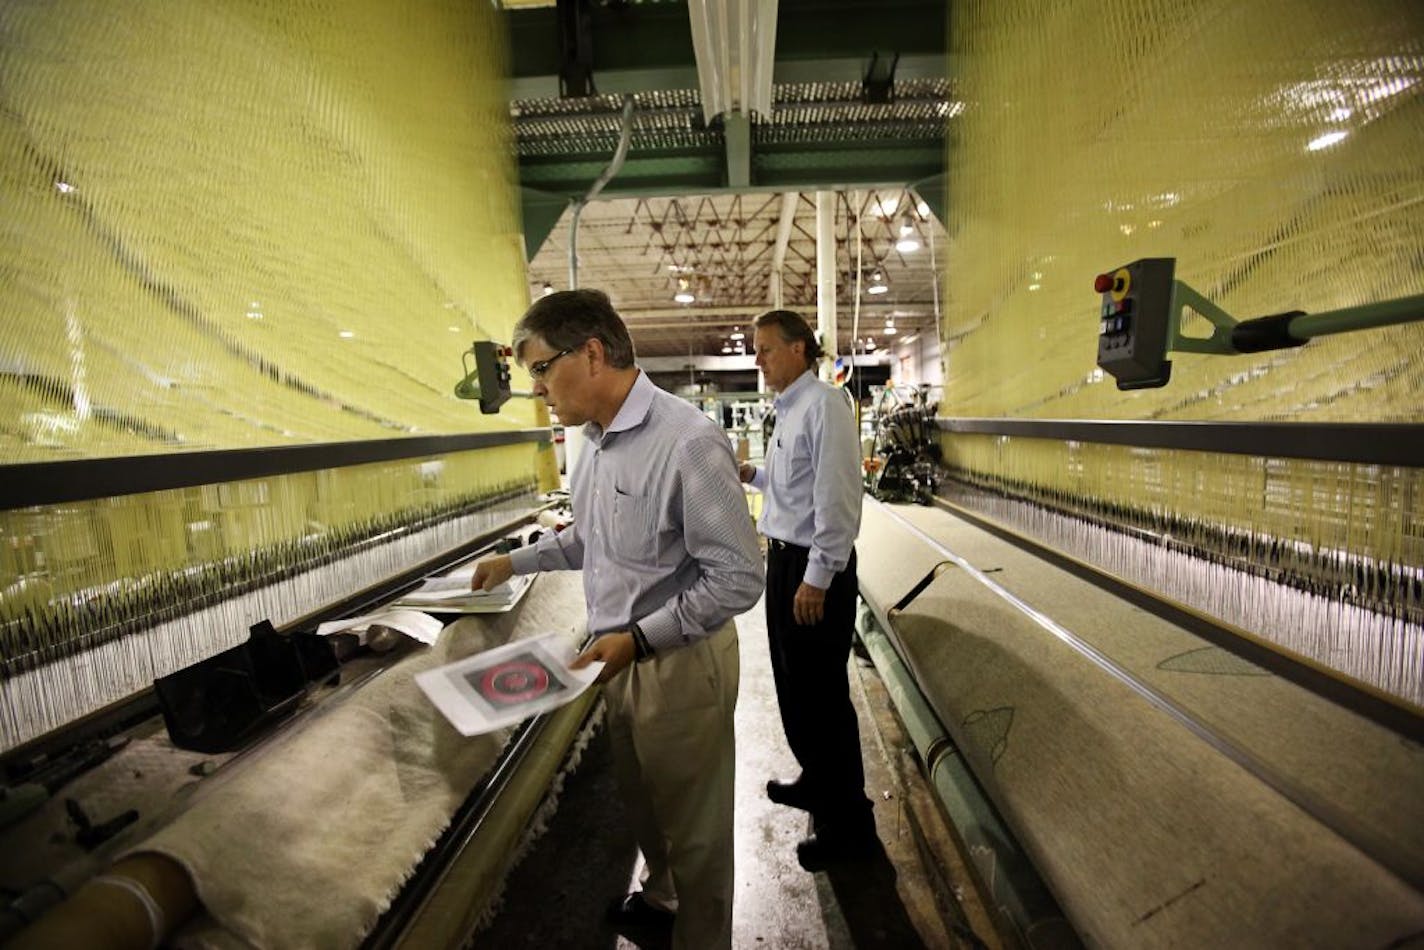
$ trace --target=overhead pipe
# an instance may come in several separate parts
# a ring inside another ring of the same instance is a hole
[[[612,159],[601,175],[597,178],[583,197],[574,202],[569,241],[569,289],[577,289],[578,283],[577,235],[581,212],[620,171],[625,160],[630,145],[635,105],[633,95],[626,95],[623,104],[619,141]]]

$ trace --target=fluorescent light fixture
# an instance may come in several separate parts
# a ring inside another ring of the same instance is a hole
[[[1331,146],[1341,141],[1348,135],[1347,131],[1336,130],[1324,134],[1320,136],[1308,143],[1307,148],[1310,151],[1318,151]]]
[[[709,125],[715,116],[728,112],[749,115],[754,112],[769,118],[772,112],[772,80],[777,22],[777,0],[741,0],[732,4],[721,0],[688,0],[691,30],[705,120]]]

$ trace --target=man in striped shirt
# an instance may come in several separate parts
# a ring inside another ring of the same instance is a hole
[[[573,665],[601,661],[616,770],[646,864],[642,887],[610,908],[609,918],[620,926],[672,921],[674,948],[730,947],[733,886],[734,710],[739,682],[739,655],[733,617],[757,603],[764,581],[760,553],[730,445],[723,431],[690,403],[656,388],[635,363],[631,336],[604,293],[579,289],[543,296],[526,312],[514,329],[515,357],[529,369],[535,391],[566,425],[582,425],[588,442],[571,475],[575,524],[514,553],[480,561],[472,584],[491,588],[515,573],[582,568],[592,643]]]

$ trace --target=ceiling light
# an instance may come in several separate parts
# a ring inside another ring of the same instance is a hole
[[[876,202],[875,212],[881,217],[887,219],[894,215],[899,205],[899,196],[893,196]]]
[[[69,194],[75,190],[75,186],[63,180],[59,180],[55,182],[55,188],[62,194]]]
[[[887,322],[882,331],[884,335],[891,336],[895,335],[898,331],[896,327],[891,323]]]
[[[1344,139],[1349,133],[1345,131],[1336,130],[1324,134],[1320,136],[1308,143],[1307,148],[1310,151],[1318,151],[1333,145]]]
[[[454,332],[459,333],[461,328],[457,326],[449,326],[448,328],[450,332]]]
[[[921,218],[925,218],[929,216],[930,212],[930,208],[926,202],[920,201],[917,206],[917,210]]]
[[[544,282],[542,289],[542,295],[547,296],[552,294],[556,291],[550,282]]]
[[[734,332],[730,334],[730,339],[735,341],[739,341],[745,339],[745,334],[740,332]]]
[[[867,350],[872,350],[876,349],[876,345],[875,340],[871,339],[866,342],[865,346]]]
[[[870,279],[870,283],[866,290],[867,294],[878,295],[886,293],[888,289],[883,272],[877,268],[872,273]]]
[[[921,246],[917,238],[911,235],[899,239],[894,246],[898,253],[910,253],[919,250]]]
[[[688,281],[684,278],[680,278],[678,282],[679,289],[675,294],[673,299],[680,304],[689,304],[695,301],[696,298],[690,289]]]
[[[724,344],[721,349],[721,352],[725,354],[729,354],[733,351],[729,345]]]
[[[262,312],[254,310],[246,311],[246,318],[254,320],[261,320],[264,316]]]
[[[1028,290],[1032,292],[1040,289],[1041,285],[1038,283],[1030,283],[1028,286]]]
[[[343,330],[339,332],[339,336],[344,339],[349,339],[354,338],[355,335],[353,331],[347,330]]]

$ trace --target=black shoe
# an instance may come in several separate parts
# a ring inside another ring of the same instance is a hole
[[[797,845],[797,858],[803,869],[812,872],[822,871],[834,865],[866,861],[884,849],[873,832],[866,831],[853,834],[817,832]]]
[[[793,782],[784,782],[776,780],[769,780],[766,785],[766,793],[769,799],[774,803],[806,811],[813,811],[814,797],[800,780]]]
[[[660,929],[671,928],[675,919],[675,913],[650,903],[639,890],[612,902],[605,915],[606,920],[617,928]]]

